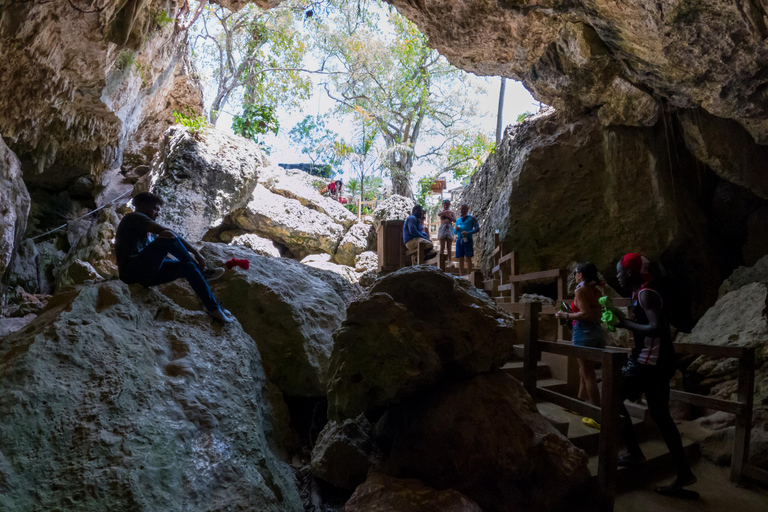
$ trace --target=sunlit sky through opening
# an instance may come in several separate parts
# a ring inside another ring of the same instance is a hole
[[[273,164],[285,163],[292,164],[311,162],[290,139],[288,135],[291,129],[308,115],[328,115],[326,122],[328,128],[338,133],[341,138],[350,140],[353,136],[352,129],[353,124],[349,120],[333,115],[337,103],[327,95],[322,84],[327,80],[326,76],[313,74],[309,75],[314,85],[314,91],[311,98],[301,103],[299,108],[289,111],[281,108],[277,112],[280,127],[278,135],[267,134],[261,138],[271,151],[270,158]],[[472,124],[493,139],[495,135],[501,78],[497,77],[479,77],[468,73],[466,79],[470,83],[477,102],[476,116]],[[507,80],[503,113],[503,126],[515,123],[519,115],[527,112],[536,113],[539,109],[540,105],[520,83],[513,80]],[[216,124],[217,129],[232,133],[232,117],[240,111],[241,105],[230,101],[221,112]],[[431,164],[417,159],[412,170],[412,185],[422,177],[434,174],[438,170]],[[318,69],[318,64],[314,55],[306,55],[305,59],[305,69]],[[201,70],[207,100],[212,97],[211,90],[213,84],[205,80],[208,70]],[[352,177],[349,169],[345,167],[333,169],[346,181]],[[380,30],[385,33],[390,31],[386,16],[381,16],[379,23]],[[448,189],[460,185],[447,172]],[[416,148],[417,155],[421,143]],[[206,104],[206,109],[210,108],[210,104]],[[382,4],[382,10],[387,8]],[[388,179],[384,177],[386,184]]]

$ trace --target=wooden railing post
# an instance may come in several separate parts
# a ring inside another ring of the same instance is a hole
[[[620,420],[619,412],[621,408],[622,400],[620,388],[621,378],[621,369],[627,358],[625,352],[605,351],[603,355],[602,370],[602,413],[599,443],[598,474],[598,484],[600,504],[600,511],[609,512],[613,510],[616,487],[617,463],[618,449],[620,438]]]
[[[749,347],[739,361],[738,376],[737,401],[744,405],[742,414],[736,415],[735,435],[731,466],[731,481],[738,483],[741,479],[749,456],[750,434],[751,427],[754,389],[754,374],[755,352],[754,347]]]
[[[537,379],[538,349],[538,317],[541,310],[541,304],[537,302],[524,303],[525,332],[524,349],[524,357],[523,384],[527,392],[535,399],[536,395]]]

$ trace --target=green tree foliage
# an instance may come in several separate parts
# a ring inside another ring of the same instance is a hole
[[[270,106],[245,104],[242,116],[233,116],[232,129],[234,133],[249,139],[253,140],[263,146],[263,141],[259,140],[259,136],[270,132],[276,135],[279,129],[279,123],[275,113],[275,108]]]
[[[424,158],[439,168],[450,166],[448,149],[459,143],[463,136],[458,128],[467,126],[475,111],[474,92],[469,90],[464,80],[465,74],[452,66],[434,50],[428,47],[426,37],[410,22],[392,9],[388,9],[373,1],[347,2],[340,0],[330,14],[311,25],[318,49],[322,52],[326,68],[330,70],[330,79],[325,85],[329,96],[338,102],[340,114],[351,114],[374,123],[387,148],[383,163],[393,182],[393,191],[397,194],[411,196],[411,171],[415,160]],[[389,28],[382,31],[378,26],[383,12]]]
[[[290,0],[273,9],[263,10],[250,3],[235,14],[217,5],[204,5],[201,14],[191,29],[190,46],[192,56],[206,83],[206,103],[209,107],[209,121],[215,125],[221,111],[231,102],[244,108],[254,105],[277,108],[294,108],[311,95],[312,86],[302,67],[302,61],[308,47],[297,28],[304,11]]]
[[[480,133],[465,133],[464,138],[457,138],[450,146],[447,151],[447,165],[443,169],[441,173],[447,171],[452,172],[454,178],[460,180],[470,176],[483,164],[490,154],[494,152],[496,147],[495,143],[491,138],[484,134]]]
[[[517,116],[516,121],[517,124],[522,123],[525,119],[534,115],[535,115],[533,112],[527,111]]]
[[[328,163],[336,163],[336,157],[334,144],[339,135],[326,127],[325,116],[306,116],[303,120],[293,127],[288,134],[291,141],[301,148],[301,153],[307,156],[313,167],[317,166],[317,168],[322,170],[326,167],[330,167]]]

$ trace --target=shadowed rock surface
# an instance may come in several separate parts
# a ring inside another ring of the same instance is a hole
[[[374,448],[371,438],[371,425],[363,414],[354,419],[347,419],[342,422],[329,421],[320,433],[311,455],[311,467],[313,475],[337,487],[352,490],[365,481],[369,468],[375,463],[373,452]]]
[[[395,403],[442,379],[468,376],[498,368],[509,358],[515,338],[514,320],[503,312],[486,295],[470,285],[468,281],[454,278],[432,267],[403,268],[378,280],[370,290],[370,295],[350,305],[345,323],[334,335],[335,344],[329,371],[328,390],[329,418],[353,418],[366,411]]]
[[[190,510],[300,512],[302,507],[291,471],[271,453],[264,431],[277,415],[267,411],[264,388],[266,383],[257,346],[237,323],[225,326],[214,324],[207,315],[178,307],[157,292],[116,282],[83,287],[54,297],[43,314],[26,327],[0,341],[0,491],[0,508],[9,512],[56,509],[101,512],[105,510],[170,511]]]
[[[453,382],[434,388],[390,409],[376,427],[383,437],[380,441],[388,455],[379,470],[394,476],[419,479],[426,484],[439,489],[455,489],[478,503],[484,511],[529,510],[550,510],[575,486],[586,481],[589,476],[586,453],[575,447],[538,413],[534,402],[517,380],[500,371]]]
[[[372,473],[364,484],[360,485],[345,506],[345,512],[482,512],[478,506],[465,496],[451,489],[439,490],[429,488],[417,480],[393,478],[379,473]]]

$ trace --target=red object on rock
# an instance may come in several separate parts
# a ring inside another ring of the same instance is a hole
[[[340,199],[339,197],[339,201],[343,206],[343,204],[347,204],[348,202],[347,198],[343,197],[341,197]]]
[[[232,269],[233,267],[238,266],[247,271],[250,267],[250,261],[245,259],[237,259],[233,258],[225,263],[228,269]]]

